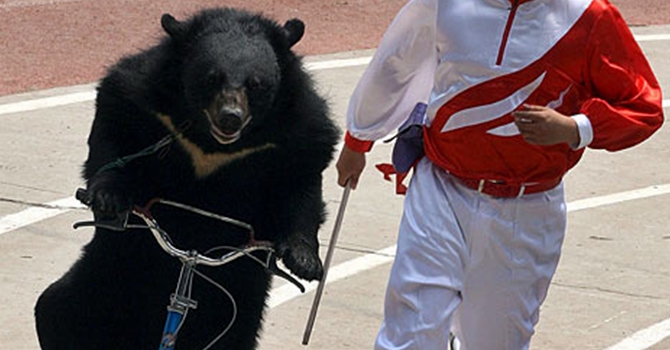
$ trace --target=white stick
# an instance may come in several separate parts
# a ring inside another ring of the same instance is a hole
[[[351,188],[349,180],[345,186],[342,197],[337,216],[331,237],[328,249],[324,263],[324,270],[322,278],[319,283],[316,291],[309,317],[304,334],[302,344],[307,345],[309,341],[315,321],[318,308],[325,285],[328,272],[331,263],[339,233],[343,219]]]

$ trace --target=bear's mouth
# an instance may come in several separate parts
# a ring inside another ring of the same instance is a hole
[[[234,114],[225,114],[215,118],[212,117],[208,110],[204,110],[210,124],[210,132],[217,142],[221,144],[230,144],[235,142],[239,139],[244,128],[248,125],[252,118],[249,116],[245,118],[242,118]]]

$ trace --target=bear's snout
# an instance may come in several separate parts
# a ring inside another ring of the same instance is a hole
[[[224,133],[229,134],[233,134],[241,129],[243,125],[243,121],[244,115],[243,111],[239,109],[232,109],[224,108],[219,111],[218,117],[217,115],[215,122],[218,128]]]
[[[243,88],[238,89],[228,89],[224,90],[218,94],[210,105],[205,111],[210,123],[211,131],[212,136],[221,144],[227,144],[232,143],[238,140],[241,134],[242,129],[248,124],[251,118],[249,111],[248,98]]]

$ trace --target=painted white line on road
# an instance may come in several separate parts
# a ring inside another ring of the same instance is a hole
[[[82,0],[20,0],[16,1],[10,1],[0,4],[0,9],[18,8],[35,6],[44,5],[57,5],[67,3],[75,2],[79,2]]]
[[[666,100],[663,100],[662,104],[663,108],[669,108],[670,106],[670,99]]]
[[[667,319],[637,332],[618,343],[605,349],[607,350],[642,350],[647,349],[662,341],[670,335],[670,319]]]
[[[636,35],[634,36],[636,40],[636,41],[640,42],[659,41],[665,41],[670,40],[670,34],[648,34],[644,35]]]
[[[359,66],[363,66],[369,64],[372,58],[370,55],[366,57],[347,59],[333,60],[327,61],[306,63],[305,65],[306,69],[311,70],[321,70],[339,68],[343,68]]]
[[[96,91],[92,90],[93,91],[88,91],[50,97],[29,100],[1,105],[0,106],[0,115],[15,113],[19,113],[62,106],[65,105],[91,101],[95,99]]]
[[[94,88],[93,90],[81,92],[54,96],[53,97],[39,98],[17,102],[4,104],[0,104],[0,115],[15,113],[29,112],[35,110],[52,108],[77,103],[89,102],[95,99],[97,94]],[[317,62],[305,63],[306,69],[314,71],[339,68],[343,68],[367,65],[372,58],[368,56],[359,58],[332,60]]]
[[[571,212],[588,209],[613,204],[639,199],[647,198],[670,193],[670,184],[666,184],[664,185],[658,185],[634,190],[596,197],[588,198],[571,202],[567,204],[568,212]]]
[[[0,217],[0,235],[38,222],[64,213],[71,209],[58,209],[34,207],[23,210],[20,212]],[[50,206],[63,207],[77,207],[82,205],[73,197],[69,197],[47,203],[46,204]]]

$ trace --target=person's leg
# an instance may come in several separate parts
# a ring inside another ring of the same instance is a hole
[[[399,231],[397,254],[392,269],[385,298],[384,319],[375,344],[377,350],[402,349],[425,350],[447,350],[451,317],[460,302],[460,295],[459,291],[462,286],[463,262],[467,257],[467,247],[458,223],[445,194],[444,173],[425,159],[419,163],[411,181],[405,201],[404,212]]]
[[[557,266],[566,225],[566,211],[562,184],[554,189],[543,193],[527,195],[517,199],[496,199],[486,196],[481,196],[475,220],[477,227],[466,233],[472,240],[472,257],[466,269],[462,294],[463,300],[454,318],[454,332],[461,343],[460,350],[524,350],[529,348],[530,340],[539,317],[539,309],[546,296],[549,285]],[[474,195],[480,195],[473,191],[469,192]]]

